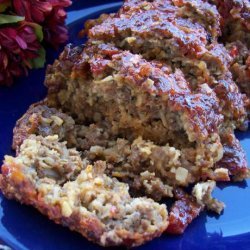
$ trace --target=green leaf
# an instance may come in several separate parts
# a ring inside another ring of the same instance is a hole
[[[46,53],[44,48],[42,46],[40,50],[39,48],[38,54],[38,57],[32,60],[31,60],[30,64],[31,63],[32,68],[40,68],[44,67],[44,66],[46,59]]]
[[[5,24],[16,23],[24,20],[26,18],[21,16],[16,16],[10,15],[0,14],[0,25]]]
[[[37,24],[34,24],[35,32],[37,37],[40,43],[43,39],[43,30],[41,26]]]
[[[42,26],[39,25],[39,24],[27,22],[31,27],[33,27],[34,30],[36,35],[39,42],[42,42],[44,36],[43,35],[43,30]]]

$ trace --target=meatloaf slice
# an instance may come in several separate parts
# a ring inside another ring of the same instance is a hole
[[[45,102],[41,102],[31,105],[27,112],[17,121],[13,133],[13,141],[12,148],[18,153],[20,147],[24,140],[28,138],[31,134],[38,135],[45,137],[51,135],[58,135],[59,141],[67,141],[67,147],[75,147],[81,151],[89,150],[92,145],[101,146],[106,147],[110,141],[115,140],[108,131],[104,124],[99,124],[99,126],[93,124],[86,126],[83,124],[76,124],[74,119],[69,115],[60,111],[55,108],[51,108],[47,106]]]
[[[144,140],[140,137],[131,142],[123,138],[111,137],[106,127],[100,124],[82,125],[77,124],[71,117],[53,108],[38,104],[32,106],[22,118],[18,121],[14,131],[14,139],[13,144],[18,150],[22,142],[32,134],[45,136],[52,135],[58,135],[60,141],[67,141],[67,145],[71,147],[76,147],[81,153],[82,159],[93,164],[99,160],[105,160],[108,165],[105,173],[129,184],[131,192],[135,195],[147,195],[155,200],[159,200],[163,197],[173,197],[173,190],[177,187],[184,187],[202,180],[229,181],[231,176],[237,180],[246,178],[248,174],[247,164],[244,153],[238,141],[234,136],[232,131],[223,131],[222,136],[223,150],[224,154],[222,159],[216,163],[215,167],[209,168],[196,166],[196,149],[188,145],[183,146],[179,149],[169,145],[160,146],[150,141]],[[71,129],[68,129],[68,124],[72,124]],[[60,121],[56,125],[54,121]]]
[[[228,69],[232,59],[223,45],[217,43],[217,37],[210,34],[219,33],[219,29],[217,25],[220,20],[220,15],[215,10],[214,6],[210,5],[210,13],[208,9],[209,4],[204,1],[187,1],[161,0],[149,1],[137,0],[135,1],[126,1],[123,6],[117,14],[103,17],[96,21],[97,26],[93,20],[86,24],[86,28],[89,38],[95,41],[106,42],[111,42],[120,48],[129,50],[134,53],[141,54],[147,59],[155,59],[162,60],[175,69],[180,68],[183,72],[187,80],[191,83],[191,87],[198,92],[200,84],[207,83],[216,93],[226,119],[241,129],[245,129],[247,116],[245,108],[245,97],[241,94]],[[208,20],[204,25],[204,11],[209,16]],[[209,31],[209,24],[214,27],[216,31]]]
[[[46,83],[48,90],[48,105],[58,107],[75,117],[79,123],[105,123],[112,135],[124,138],[131,142],[140,136],[145,140],[149,140],[159,145],[170,145],[177,148],[191,147],[195,149],[195,165],[199,167],[210,167],[222,157],[222,149],[218,132],[218,127],[222,120],[217,99],[213,91],[205,84],[201,86],[200,93],[193,93],[180,71],[173,72],[163,64],[156,62],[147,62],[138,55],[134,55],[129,52],[117,50],[116,48],[101,44],[87,47],[83,50],[79,48],[66,48],[58,60],[47,70]]]
[[[163,59],[169,60],[173,67],[186,67],[187,71],[191,66],[191,61],[193,62],[192,69],[192,74],[199,72],[196,76],[198,82],[207,82],[210,74],[209,70],[218,75],[224,73],[230,60],[229,56],[221,51],[222,49],[218,44],[214,44],[212,36],[206,30],[202,24],[201,18],[196,13],[202,11],[199,7],[207,3],[193,5],[190,1],[176,1],[163,0],[149,1],[138,0],[136,1],[126,1],[118,13],[96,21],[97,26],[93,20],[86,23],[86,28],[89,38],[106,42],[113,42],[117,46],[122,48],[129,49],[134,53],[142,53],[145,57]],[[220,16],[217,12],[217,16],[214,21],[219,24]],[[206,60],[208,65],[200,65],[203,58]],[[215,8],[211,4],[211,10]],[[195,12],[191,9],[198,10]],[[208,70],[206,66],[210,67]]]
[[[71,117],[53,108],[38,104],[31,106],[25,115],[18,121],[14,131],[13,145],[17,151],[25,139],[27,139],[31,134],[44,136],[53,135],[57,135],[60,141],[66,141],[68,146],[75,147],[81,152],[81,155],[84,160],[93,164],[99,160],[105,160],[108,165],[105,173],[128,183],[133,194],[138,195],[146,195],[158,200],[164,197],[173,197],[173,186],[186,186],[191,183],[198,181],[202,178],[200,167],[196,166],[196,157],[199,153],[190,145],[185,145],[185,147],[180,149],[175,148],[168,145],[160,146],[150,141],[146,141],[139,137],[131,142],[125,139],[114,137],[110,137],[107,128],[104,126],[93,124],[88,126],[76,124]],[[213,179],[218,178],[212,169],[207,169],[204,167],[203,172],[207,173],[208,171],[213,173]],[[69,122],[73,125],[73,129],[68,129]],[[54,121],[60,121],[55,126]],[[228,180],[228,176],[224,180]]]
[[[86,238],[103,246],[113,246],[124,245],[130,247],[136,246],[161,235],[168,225],[168,217],[165,205],[161,205],[148,198],[131,198],[128,192],[128,185],[111,178],[104,174],[106,166],[104,162],[97,162],[92,166],[87,164],[81,160],[79,152],[73,149],[66,148],[65,143],[58,142],[58,136],[52,136],[44,137],[32,135],[24,141],[16,158],[6,156],[0,177],[0,187],[5,196],[11,199],[15,199],[25,204],[33,206],[54,221],[82,234]]]

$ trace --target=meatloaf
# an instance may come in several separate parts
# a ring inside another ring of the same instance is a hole
[[[222,36],[220,39],[224,44],[228,50],[230,55],[233,59],[233,60],[230,66],[230,69],[233,75],[233,78],[240,88],[242,92],[246,93],[249,98],[250,96],[250,4],[249,0],[211,0],[210,2],[216,5],[221,16],[223,21],[221,26],[222,32]]]
[[[21,144],[19,155],[15,158],[7,156],[2,167],[2,174],[0,177],[0,187],[5,196],[9,198],[18,200],[22,203],[36,207],[40,212],[46,215],[54,221],[82,234],[86,238],[103,246],[124,245],[130,247],[136,246],[161,235],[168,226],[168,216],[165,204],[161,205],[148,198],[132,198],[128,192],[128,185],[120,182],[116,178],[111,178],[104,174],[106,163],[101,161],[97,162],[92,166],[81,160],[79,152],[73,149],[67,149],[64,142],[59,142],[57,135],[45,137],[32,135]]]
[[[240,93],[238,88],[233,80],[232,75],[229,69],[232,59],[223,45],[218,43],[217,39],[220,34],[220,16],[215,7],[204,1],[188,1],[158,0],[152,1],[135,0],[131,1],[126,1],[118,13],[107,16],[103,16],[97,21],[89,21],[86,25],[86,30],[90,39],[96,42],[113,42],[118,48],[127,49],[134,53],[142,54],[144,58],[162,60],[173,68],[178,68],[182,70],[186,78],[190,83],[192,88],[198,92],[201,84],[206,83],[214,90],[219,100],[222,111],[226,119],[235,126],[241,129],[246,129],[246,124],[245,96]]]
[[[103,246],[137,246],[160,235],[165,231],[172,234],[180,234],[205,208],[220,214],[224,207],[223,203],[213,198],[211,194],[218,181],[242,181],[250,176],[245,154],[234,133],[235,127],[243,130],[247,128],[250,104],[249,93],[249,3],[245,0],[218,1],[214,0],[127,0],[116,14],[102,15],[99,19],[87,21],[85,30],[90,38],[85,45],[74,47],[70,44],[47,71],[45,83],[48,88],[48,96],[42,102],[32,105],[17,123],[14,130],[13,147],[16,151],[16,157],[6,156],[0,177],[0,187],[5,196],[35,207],[54,221],[79,232],[88,239]],[[159,203],[166,198],[173,203],[168,214],[166,206]],[[235,38],[229,31],[235,31]]]

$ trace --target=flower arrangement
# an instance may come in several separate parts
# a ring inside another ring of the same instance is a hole
[[[67,29],[65,25],[66,13],[64,9],[71,4],[71,0],[0,0],[0,85],[11,85],[14,78],[25,74],[27,75],[29,69],[43,67],[45,62],[45,54],[44,45],[48,44],[57,49],[59,45],[65,43],[68,38]]]

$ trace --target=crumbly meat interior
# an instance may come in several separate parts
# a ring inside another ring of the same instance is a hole
[[[245,156],[238,141],[232,134],[222,140],[224,148],[225,154],[215,166],[208,169],[195,166],[195,157],[197,153],[195,149],[191,148],[185,148],[177,149],[167,144],[163,146],[159,146],[151,141],[145,140],[139,137],[131,142],[123,138],[110,138],[104,127],[100,127],[95,124],[87,126],[78,124],[69,116],[53,108],[50,108],[45,105],[39,104],[30,108],[27,112],[18,122],[14,132],[14,137],[13,146],[18,152],[22,142],[32,134],[44,136],[53,135],[58,135],[60,141],[67,141],[68,147],[76,147],[78,151],[82,151],[81,155],[84,160],[92,164],[97,161],[101,160],[107,162],[106,174],[129,184],[131,193],[137,196],[142,195],[146,195],[156,200],[160,200],[164,197],[172,197],[176,187],[185,187],[192,183],[196,183],[203,180],[229,181],[231,176],[237,180],[246,178],[248,173]],[[227,164],[228,160],[232,164]]]
[[[47,99],[48,105],[59,107],[76,117],[81,122],[91,122],[98,123],[104,120],[108,123],[111,130],[114,135],[118,134],[131,140],[140,135],[144,138],[163,144],[170,140],[175,141],[177,137],[175,133],[182,134],[183,140],[193,141],[206,139],[213,130],[216,134],[218,125],[222,120],[221,110],[214,92],[205,84],[200,86],[199,93],[193,93],[190,88],[189,83],[185,80],[180,70],[172,72],[170,68],[159,62],[148,62],[138,55],[133,54],[127,51],[122,51],[109,44],[90,45],[84,49],[68,47],[61,55],[59,59],[48,70],[45,83],[49,92]]]
[[[19,154],[16,158],[10,157],[6,157],[2,169],[2,173],[0,181],[1,191],[9,198],[14,198],[23,203],[34,206],[51,219],[80,233],[87,238],[103,246],[122,245],[130,247],[139,245],[153,238],[161,235],[168,225],[168,216],[165,204],[161,205],[148,198],[132,198],[129,194],[127,185],[105,175],[106,162],[96,161],[94,165],[89,165],[86,161],[82,161],[79,153],[74,149],[68,149],[65,142],[58,142],[58,136],[56,135],[46,137],[31,135],[21,145]]]
[[[226,120],[241,129],[245,129],[247,98],[240,93],[229,69],[232,62],[232,58],[223,45],[217,42],[220,31],[220,25],[221,17],[216,8],[205,1],[186,1],[158,0],[152,1],[135,0],[131,1],[126,1],[118,13],[103,17],[96,21],[91,21],[86,24],[86,28],[89,38],[95,42],[111,42],[120,48],[129,50],[135,53],[142,54],[144,58],[162,60],[173,68],[180,68],[194,90],[199,91],[200,84],[207,83],[215,92],[219,99],[222,110]]]
[[[139,56],[126,51],[120,51],[110,45],[101,45],[91,45],[85,49],[68,47],[54,65],[48,69],[46,81],[49,91],[47,100],[49,105],[59,107],[76,118],[78,123],[94,123],[98,126],[105,126],[105,130],[115,138],[121,137],[127,140],[133,145],[133,141],[141,136],[145,140],[151,140],[155,145],[163,146],[167,144],[177,149],[177,153],[183,160],[179,161],[180,166],[200,175],[201,168],[205,171],[213,166],[222,156],[222,147],[219,135],[219,125],[223,118],[220,112],[220,107],[214,92],[206,85],[200,86],[200,93],[193,93],[180,71],[173,72],[163,64],[156,62],[149,63]],[[64,75],[57,76],[57,72],[64,72]],[[74,61],[79,61],[75,67]],[[86,67],[90,69],[85,72]]]
[[[230,70],[236,83],[237,83],[239,87],[242,92],[247,94],[248,98],[250,95],[250,48],[247,47],[246,43],[244,43],[238,40],[236,40],[236,41],[228,43],[225,45],[228,51],[232,57],[233,59],[232,63],[230,66]]]
[[[88,126],[76,124],[74,120],[69,116],[54,108],[49,108],[43,103],[32,106],[22,118],[17,123],[14,133],[13,147],[17,152],[18,156],[23,153],[22,146],[31,135],[35,138],[42,136],[47,145],[51,144],[47,140],[47,136],[56,136],[60,142],[67,141],[63,145],[70,147],[76,147],[85,166],[89,164],[96,165],[104,164],[103,173],[109,176],[114,177],[128,184],[133,197],[138,197],[145,195],[159,201],[165,197],[170,197],[176,200],[171,209],[170,223],[167,232],[173,234],[177,234],[182,233],[185,229],[199,214],[206,207],[219,213],[224,207],[223,204],[211,198],[209,204],[201,198],[206,194],[211,197],[211,192],[215,185],[211,188],[202,192],[202,195],[197,196],[194,188],[193,196],[184,193],[181,187],[188,185],[188,182],[194,181],[195,176],[190,169],[190,173],[181,167],[169,169],[167,166],[175,165],[178,160],[178,152],[172,147],[155,145],[151,142],[142,140],[142,138],[137,138],[132,144],[128,141],[124,139],[110,140],[104,129],[92,124]],[[78,167],[76,168],[71,164],[61,165],[56,162],[54,156],[54,147],[53,150],[43,154],[46,163],[51,163],[51,170],[42,163],[43,170],[39,169],[38,173],[43,177],[47,175],[51,178],[56,179],[58,183],[63,184],[69,180],[74,180],[82,169]],[[225,181],[229,181],[229,171],[225,168],[220,167],[210,170],[210,179]],[[8,181],[4,175],[2,183],[7,182],[9,186],[17,185]],[[61,163],[65,163],[65,157],[60,156],[61,160],[57,159]],[[35,162],[40,162],[40,159],[36,159],[36,156],[31,156]],[[206,182],[200,186],[209,186]],[[205,180],[208,176],[204,173]],[[187,152],[191,155],[191,150]],[[61,171],[65,168],[66,171]]]

